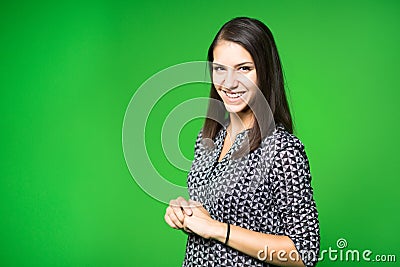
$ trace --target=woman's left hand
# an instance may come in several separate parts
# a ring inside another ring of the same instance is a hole
[[[185,231],[195,233],[200,236],[207,239],[212,238],[216,238],[218,234],[223,232],[224,224],[212,219],[209,213],[201,204],[201,203],[190,200],[190,206],[192,210],[192,215],[185,215],[183,226]]]

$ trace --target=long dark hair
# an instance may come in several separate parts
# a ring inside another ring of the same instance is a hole
[[[293,133],[293,123],[285,93],[283,73],[280,60],[275,42],[272,34],[269,28],[259,20],[245,17],[239,17],[231,20],[223,25],[216,35],[208,50],[208,60],[211,65],[214,59],[213,55],[214,49],[218,42],[223,40],[233,42],[239,44],[249,52],[253,59],[257,73],[257,85],[267,101],[270,107],[276,125],[283,125],[288,132]],[[223,105],[219,105],[222,101],[213,83],[211,85],[210,96],[210,100],[202,134],[203,138],[208,138],[213,139],[222,126],[218,121],[223,121],[227,112]],[[250,150],[251,152],[259,146],[263,137],[260,131],[260,121],[255,120],[255,123],[248,133]],[[213,68],[210,67],[211,76]],[[260,110],[260,112],[269,112]]]

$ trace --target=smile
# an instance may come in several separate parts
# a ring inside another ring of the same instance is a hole
[[[230,98],[235,98],[233,99],[241,97],[242,95],[246,93],[247,92],[242,92],[230,93],[224,90],[222,90],[225,94],[227,96]]]

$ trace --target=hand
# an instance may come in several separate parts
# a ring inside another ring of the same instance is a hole
[[[191,208],[192,214],[191,216],[187,215],[184,216],[183,229],[188,232],[192,232],[207,239],[212,238],[216,238],[221,235],[224,235],[224,224],[212,219],[208,211],[203,207],[201,203],[194,201],[190,200],[189,204]]]
[[[165,220],[168,225],[175,229],[182,229],[185,227],[183,226],[185,215],[190,216],[192,215],[192,210],[190,206],[188,201],[187,201],[182,197],[178,197],[178,198],[170,201],[169,205],[166,210],[166,213],[164,217]]]

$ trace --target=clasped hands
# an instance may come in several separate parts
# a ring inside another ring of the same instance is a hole
[[[194,233],[207,239],[212,238],[216,239],[219,233],[223,232],[224,225],[216,220],[212,219],[208,211],[204,208],[202,204],[196,201],[190,200],[186,200],[182,197],[177,197],[179,198],[171,200],[167,209],[164,217],[167,224],[171,227],[175,229],[179,229],[184,231],[188,233]]]

